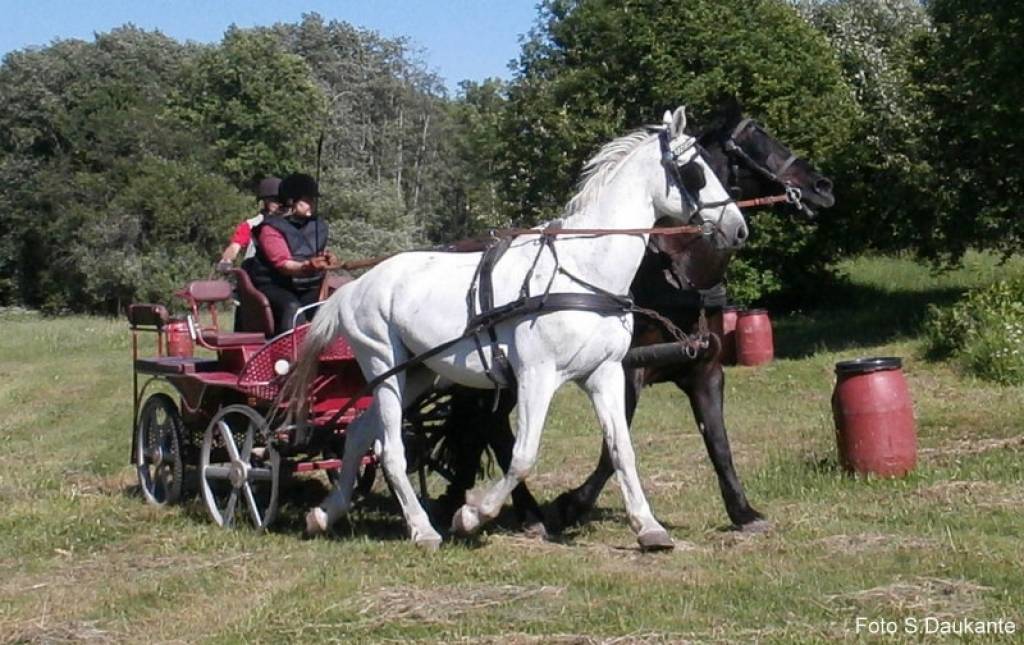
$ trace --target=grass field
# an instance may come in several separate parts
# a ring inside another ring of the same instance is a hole
[[[83,317],[48,319],[17,312],[3,313],[0,352],[0,639],[11,641],[273,642],[302,640],[479,642],[814,642],[873,638],[855,631],[857,617],[893,620],[934,617],[1016,621],[1018,639],[1024,626],[1024,391],[974,381],[921,358],[917,330],[927,302],[947,302],[964,289],[1010,271],[1024,272],[1024,262],[998,268],[988,257],[971,255],[965,269],[938,277],[906,260],[878,258],[849,262],[850,287],[835,295],[836,309],[804,312],[775,321],[778,360],[762,369],[729,368],[726,415],[738,470],[752,502],[774,525],[766,534],[730,533],[714,476],[684,398],[668,385],[645,391],[633,429],[641,476],[656,513],[678,542],[674,552],[642,556],[627,525],[617,485],[607,488],[592,522],[549,544],[525,539],[503,518],[474,542],[449,542],[437,553],[422,553],[407,543],[397,510],[383,488],[330,539],[302,541],[296,507],[276,533],[227,532],[211,525],[198,501],[173,509],[148,508],[133,490],[134,474],[127,464],[132,419],[128,336],[125,322]],[[918,471],[903,480],[854,480],[837,471],[829,399],[834,361],[865,355],[901,355],[916,407],[920,448]],[[599,452],[599,432],[582,394],[567,387],[556,398],[531,486],[541,499],[550,499],[588,473]]]

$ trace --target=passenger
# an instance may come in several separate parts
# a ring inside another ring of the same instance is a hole
[[[292,328],[294,316],[300,307],[316,302],[326,269],[335,263],[335,258],[326,248],[328,237],[328,224],[317,216],[316,210],[319,193],[317,183],[311,176],[304,174],[291,174],[281,182],[279,190],[281,210],[267,217],[256,229],[257,247],[255,257],[245,264],[255,287],[266,295],[273,311],[275,322],[275,331],[279,334]],[[305,312],[305,320],[311,320],[314,310]]]
[[[217,269],[225,272],[231,268],[240,251],[245,248],[243,260],[247,260],[255,255],[255,243],[253,238],[252,231],[263,222],[264,218],[276,213],[279,209],[280,205],[278,193],[281,180],[276,177],[268,177],[259,182],[257,193],[257,199],[262,202],[259,212],[254,216],[239,223],[230,239],[229,245],[223,250]]]

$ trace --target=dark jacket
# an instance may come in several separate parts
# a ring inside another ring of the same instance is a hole
[[[326,248],[329,230],[327,222],[316,217],[305,219],[276,216],[266,218],[253,234],[258,236],[262,227],[269,226],[280,232],[286,240],[293,260],[301,262],[322,254]],[[270,262],[261,246],[257,244],[257,252],[247,269],[254,284],[257,288],[263,285],[272,284],[295,291],[302,291],[318,287],[323,278],[322,274],[297,277],[288,276],[281,273]]]

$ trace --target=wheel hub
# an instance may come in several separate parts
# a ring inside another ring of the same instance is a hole
[[[149,451],[148,458],[149,463],[155,466],[160,466],[163,462],[163,448],[159,446],[155,446]]]
[[[239,488],[247,481],[250,467],[242,461],[233,461],[229,468],[229,477],[232,487]]]

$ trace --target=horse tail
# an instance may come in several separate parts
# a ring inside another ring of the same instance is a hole
[[[300,425],[304,423],[307,410],[306,401],[311,383],[319,365],[319,358],[329,345],[335,341],[342,331],[341,316],[344,309],[342,294],[343,289],[339,289],[319,307],[303,342],[296,362],[282,391],[281,400],[287,400],[289,417],[298,421]]]

